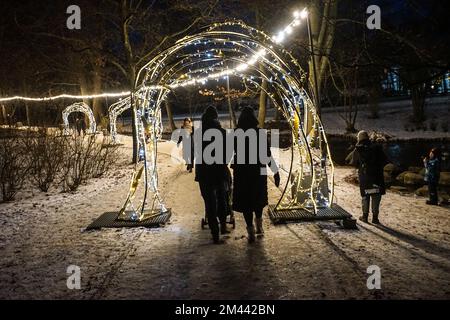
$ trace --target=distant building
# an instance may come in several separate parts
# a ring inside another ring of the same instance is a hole
[[[405,96],[410,95],[410,90],[408,90],[402,81],[398,67],[394,67],[386,72],[386,76],[381,84],[384,96]],[[434,79],[429,86],[428,91],[431,94],[446,94],[450,93],[450,72],[448,72],[443,75]]]

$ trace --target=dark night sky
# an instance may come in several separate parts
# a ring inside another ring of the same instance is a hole
[[[106,19],[100,19],[93,10],[82,10],[83,27],[81,32],[70,32],[63,28],[67,15],[64,10],[73,2],[68,0],[48,1],[4,1],[0,3],[2,18],[0,22],[0,58],[3,62],[0,68],[0,91],[19,92],[17,81],[25,77],[31,85],[37,78],[32,74],[27,75],[22,71],[48,72],[46,66],[52,61],[67,65],[71,61],[64,56],[69,47],[56,37],[51,38],[37,36],[39,32],[54,33],[58,36],[83,37],[96,44],[100,42],[96,29],[102,20],[106,25],[116,23]],[[407,38],[418,46],[434,51],[433,45],[438,45],[441,51],[447,51],[449,42],[448,5],[446,1],[390,0],[373,0],[369,1],[340,1],[340,10],[342,14],[361,21],[368,16],[362,10],[369,4],[378,4],[382,9],[382,26]],[[250,24],[255,24],[255,16],[251,9],[251,4],[259,3],[265,18],[267,32],[271,32],[286,21],[293,7],[302,7],[302,1],[280,1],[275,5],[273,1],[248,1],[224,0],[219,2],[219,7],[210,20],[238,17]],[[169,5],[175,1],[160,1],[146,0],[145,3],[154,4],[154,11],[162,13],[152,18],[161,18],[162,30],[166,32],[179,29],[188,19],[183,10],[177,11]],[[108,39],[104,44],[120,58],[124,55],[120,42],[120,34],[117,29],[111,28],[107,32]],[[133,44],[139,47],[143,42],[146,35],[137,29],[130,33]],[[98,6],[99,10],[104,9],[102,3],[83,0],[77,1],[81,8]],[[52,76],[62,82],[68,75],[59,73]],[[49,85],[44,83],[41,89],[36,89],[41,95]],[[358,14],[348,10],[349,5],[358,8]],[[146,24],[151,26],[157,20],[149,20]],[[168,10],[173,10],[172,14],[166,15]],[[151,48],[142,48],[143,52]],[[46,78],[41,81],[51,81]],[[195,9],[191,14],[195,15]]]

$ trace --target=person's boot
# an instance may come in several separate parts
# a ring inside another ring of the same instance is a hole
[[[213,243],[216,244],[222,244],[225,242],[221,239],[220,238],[219,234],[214,234],[212,235],[213,239]]]
[[[249,227],[247,227],[248,237],[248,243],[254,243],[255,241],[255,230],[253,226]]]
[[[226,222],[223,222],[222,224],[221,222],[220,229],[222,235],[228,234],[231,232],[227,229],[227,225]]]
[[[377,214],[373,214],[372,223],[375,224],[380,224],[380,222],[378,218],[378,212]]]
[[[365,223],[368,223],[368,216],[367,214],[363,214],[360,218],[359,216],[359,220]]]
[[[255,218],[256,226],[256,234],[260,235],[264,234],[263,225],[263,219],[261,218]]]

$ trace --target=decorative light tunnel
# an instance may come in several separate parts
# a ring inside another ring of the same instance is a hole
[[[222,23],[216,23],[203,29],[200,33],[182,38],[171,47],[157,55],[138,72],[138,89],[131,97],[133,105],[137,108],[137,136],[142,161],[136,165],[127,198],[119,214],[119,219],[130,220],[144,220],[167,211],[162,197],[158,189],[157,158],[157,138],[162,133],[161,104],[170,92],[181,87],[197,85],[204,85],[209,81],[220,81],[225,77],[239,79],[247,85],[266,91],[273,104],[286,118],[292,129],[291,161],[286,185],[274,210],[304,209],[315,214],[319,208],[330,207],[333,201],[334,169],[325,133],[315,108],[305,89],[307,78],[296,59],[279,45],[281,38],[271,38],[264,33],[239,21],[229,21]],[[268,86],[262,86],[263,79]],[[145,130],[149,135],[146,140]]]
[[[62,115],[63,122],[64,128],[64,134],[70,134],[70,130],[68,118],[70,114],[76,112],[80,112],[84,114],[88,117],[89,121],[89,127],[87,131],[87,133],[95,133],[96,131],[96,123],[95,118],[91,109],[88,105],[82,102],[78,102],[71,105],[70,105],[63,110]]]

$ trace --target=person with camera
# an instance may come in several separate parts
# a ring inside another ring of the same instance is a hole
[[[360,188],[360,192],[362,199],[362,215],[359,219],[363,222],[367,223],[369,214],[370,204],[372,209],[372,223],[380,225],[379,216],[380,205],[382,197],[386,192],[383,170],[388,161],[386,156],[383,151],[382,146],[377,143],[371,142],[368,133],[365,131],[360,131],[357,136],[357,143],[354,150],[349,155],[347,158],[350,164],[358,167],[358,173]]]

